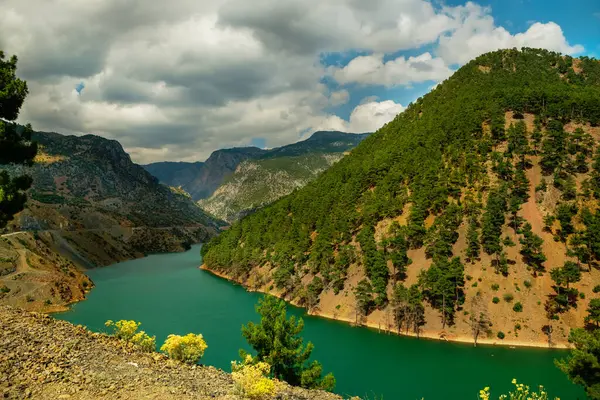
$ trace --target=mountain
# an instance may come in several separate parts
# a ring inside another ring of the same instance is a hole
[[[9,289],[8,295],[0,294],[0,301],[20,305],[30,298],[25,305],[29,308],[42,306],[41,299],[48,299],[54,307],[83,298],[87,288],[93,285],[82,273],[80,269],[107,265],[157,252],[180,251],[217,233],[223,223],[209,216],[187,196],[159,183],[157,179],[140,166],[133,163],[118,142],[91,135],[79,136],[65,136],[55,133],[37,132],[32,137],[38,144],[38,154],[32,167],[5,165],[1,167],[16,175],[29,174],[33,179],[33,184],[28,193],[26,208],[9,223],[0,242],[0,286]]]
[[[339,132],[315,132],[309,139],[289,145],[269,150],[257,158],[244,161],[238,165],[236,169],[208,199],[201,200],[197,203],[205,210],[218,218],[231,222],[291,192],[304,186],[314,179],[322,172],[338,161],[349,151],[370,134],[350,134]]]
[[[371,136],[308,185],[242,219],[203,247],[204,267],[257,290],[278,295],[321,315],[399,332],[449,339],[535,345],[564,344],[571,327],[584,325],[590,303],[600,291],[600,212],[600,150],[600,62],[594,59],[570,57],[542,50],[524,48],[492,52],[474,59]]]
[[[146,165],[143,166],[148,172],[156,177],[167,186],[178,187],[190,194],[193,200],[199,200],[209,197],[229,174],[233,173],[238,165],[245,160],[257,157],[263,154],[265,151],[255,147],[244,147],[240,148],[223,149],[213,152],[205,162],[196,162],[192,163],[182,162],[159,162]]]
[[[369,134],[349,134],[341,132],[332,131],[330,132],[315,132],[309,139],[292,144],[272,149],[265,150],[254,147],[244,147],[218,150],[213,152],[205,163],[199,162],[192,163],[182,162],[159,162],[146,165],[143,167],[167,186],[178,187],[190,194],[195,201],[209,198],[222,183],[232,174],[241,163],[247,160],[255,160],[288,156],[299,156],[311,153],[338,153],[346,151],[355,146]],[[220,215],[226,215],[226,213],[216,212]]]

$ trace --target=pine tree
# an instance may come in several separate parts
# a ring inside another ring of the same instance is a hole
[[[37,145],[31,142],[32,129],[28,124],[24,129],[13,122],[17,119],[20,109],[28,92],[26,82],[16,77],[17,59],[16,55],[6,60],[4,53],[0,51],[0,165],[15,163],[31,165],[37,151]],[[4,227],[14,215],[22,210],[27,199],[25,192],[31,185],[32,181],[30,177],[24,176],[11,178],[6,171],[0,171],[0,228]]]
[[[467,258],[472,261],[478,258],[480,253],[480,247],[478,229],[477,225],[477,221],[475,218],[471,218],[468,229],[467,234],[467,241],[468,245],[467,250]]]
[[[546,260],[546,258],[542,251],[543,239],[534,233],[532,231],[531,223],[526,223],[522,228],[522,232],[523,237],[518,240],[522,244],[521,253],[524,257],[524,261],[533,268],[536,272],[540,272],[544,270],[543,264]]]
[[[261,315],[261,321],[257,324],[250,322],[242,328],[242,333],[247,342],[256,352],[258,361],[264,361],[271,365],[271,371],[276,378],[284,380],[292,385],[310,388],[321,388],[327,390],[332,390],[335,384],[335,378],[330,374],[321,378],[322,366],[317,362],[308,363],[314,347],[311,341],[304,347],[303,339],[299,336],[305,326],[302,319],[297,320],[294,316],[287,318],[285,302],[272,296],[267,295],[260,299],[255,310]],[[239,352],[244,360],[246,354],[243,350]]]

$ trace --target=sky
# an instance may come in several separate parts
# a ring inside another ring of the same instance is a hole
[[[469,60],[485,52],[502,48],[539,47],[576,56],[600,57],[600,0],[480,0],[473,2],[446,0],[170,0],[0,0],[0,49],[19,58],[18,75],[28,82],[29,94],[18,121],[32,124],[34,129],[75,135],[91,133],[118,140],[136,163],[205,160],[215,149],[240,146],[274,147],[302,140],[316,130],[338,130],[355,133],[375,131]]]

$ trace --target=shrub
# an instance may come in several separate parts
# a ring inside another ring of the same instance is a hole
[[[514,296],[510,293],[506,293],[503,295],[503,299],[507,302],[512,302],[512,301],[514,298]]]
[[[524,286],[528,289],[532,287],[532,282],[529,280],[525,280],[524,282]]]
[[[585,299],[585,293],[581,292],[579,294],[580,299]]]
[[[522,327],[521,327],[520,323],[516,323],[514,328],[515,330],[516,331],[521,330]]]
[[[114,323],[111,319],[105,322],[105,327],[112,327],[112,335],[120,339],[126,340],[130,341],[136,333],[141,323],[131,320],[120,320]]]
[[[45,300],[44,304],[47,305],[51,305],[52,303],[53,302],[49,299]]]
[[[137,331],[141,323],[131,320],[120,320],[114,323],[111,319],[105,322],[106,327],[112,327],[112,335],[118,338],[132,343],[139,347],[144,351],[148,352],[152,352],[156,350],[156,336],[150,336],[143,331]]]
[[[515,303],[513,307],[513,311],[518,312],[522,312],[523,308],[522,304],[520,302],[516,302],[518,303]]]
[[[184,336],[174,335],[172,334],[168,336],[164,344],[162,345],[160,350],[166,353],[170,358],[192,364],[196,363],[200,360],[208,346],[207,345],[201,334],[196,334],[190,333]]]
[[[600,285],[596,285],[595,287],[594,285],[593,292],[596,293],[600,293]]]
[[[239,395],[245,398],[254,399],[271,399],[276,394],[276,382],[268,377],[271,367],[267,362],[254,362],[250,355],[246,355],[245,359],[242,363],[232,362],[232,376],[234,383],[235,394]]]
[[[547,400],[551,399],[545,389],[541,384],[539,387],[539,391],[532,391],[529,386],[523,384],[519,384],[514,378],[512,382],[515,387],[515,391],[507,394],[502,394],[497,398],[501,400],[507,399],[514,400]],[[492,400],[490,389],[489,387],[485,387],[485,388],[479,391],[478,399],[483,400]],[[558,398],[554,398],[554,400],[559,400]]]
[[[33,302],[35,300],[33,296],[29,295],[26,296],[26,301],[29,302]]]
[[[505,338],[505,334],[501,331],[500,331],[497,333],[497,337],[502,340]]]
[[[8,293],[12,290],[9,288],[5,285],[4,284],[1,288],[0,286],[0,293]]]
[[[467,281],[470,281],[474,278],[470,275],[466,275],[465,278]]]
[[[497,291],[499,290],[499,284],[494,283],[494,284],[491,285],[492,290]]]
[[[500,301],[501,300],[497,297],[494,297],[492,300],[492,301],[494,304],[498,304]]]

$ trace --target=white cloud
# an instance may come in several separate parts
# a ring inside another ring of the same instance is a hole
[[[441,58],[434,58],[430,53],[426,52],[418,56],[409,58],[401,57],[385,62],[383,54],[377,54],[355,57],[349,64],[342,68],[331,68],[330,72],[339,84],[345,84],[354,82],[366,85],[382,85],[388,87],[399,85],[409,85],[414,83],[433,80],[438,81],[445,79],[453,72],[449,69]]]
[[[405,107],[391,100],[381,101],[383,102],[371,101],[362,103],[353,109],[351,113],[348,122],[337,116],[330,116],[326,118],[318,125],[318,129],[326,129],[342,131],[354,133],[374,132],[393,119],[400,113],[404,111]]]
[[[535,22],[525,32],[512,35],[505,28],[496,26],[488,8],[469,2],[464,6],[447,10],[457,22],[457,28],[450,33],[440,37],[439,46],[437,53],[449,64],[464,63],[486,52],[506,48],[513,48],[530,47],[543,48],[568,54],[580,53],[585,49],[580,45],[570,45],[567,41],[560,26],[553,22],[543,23]]]

